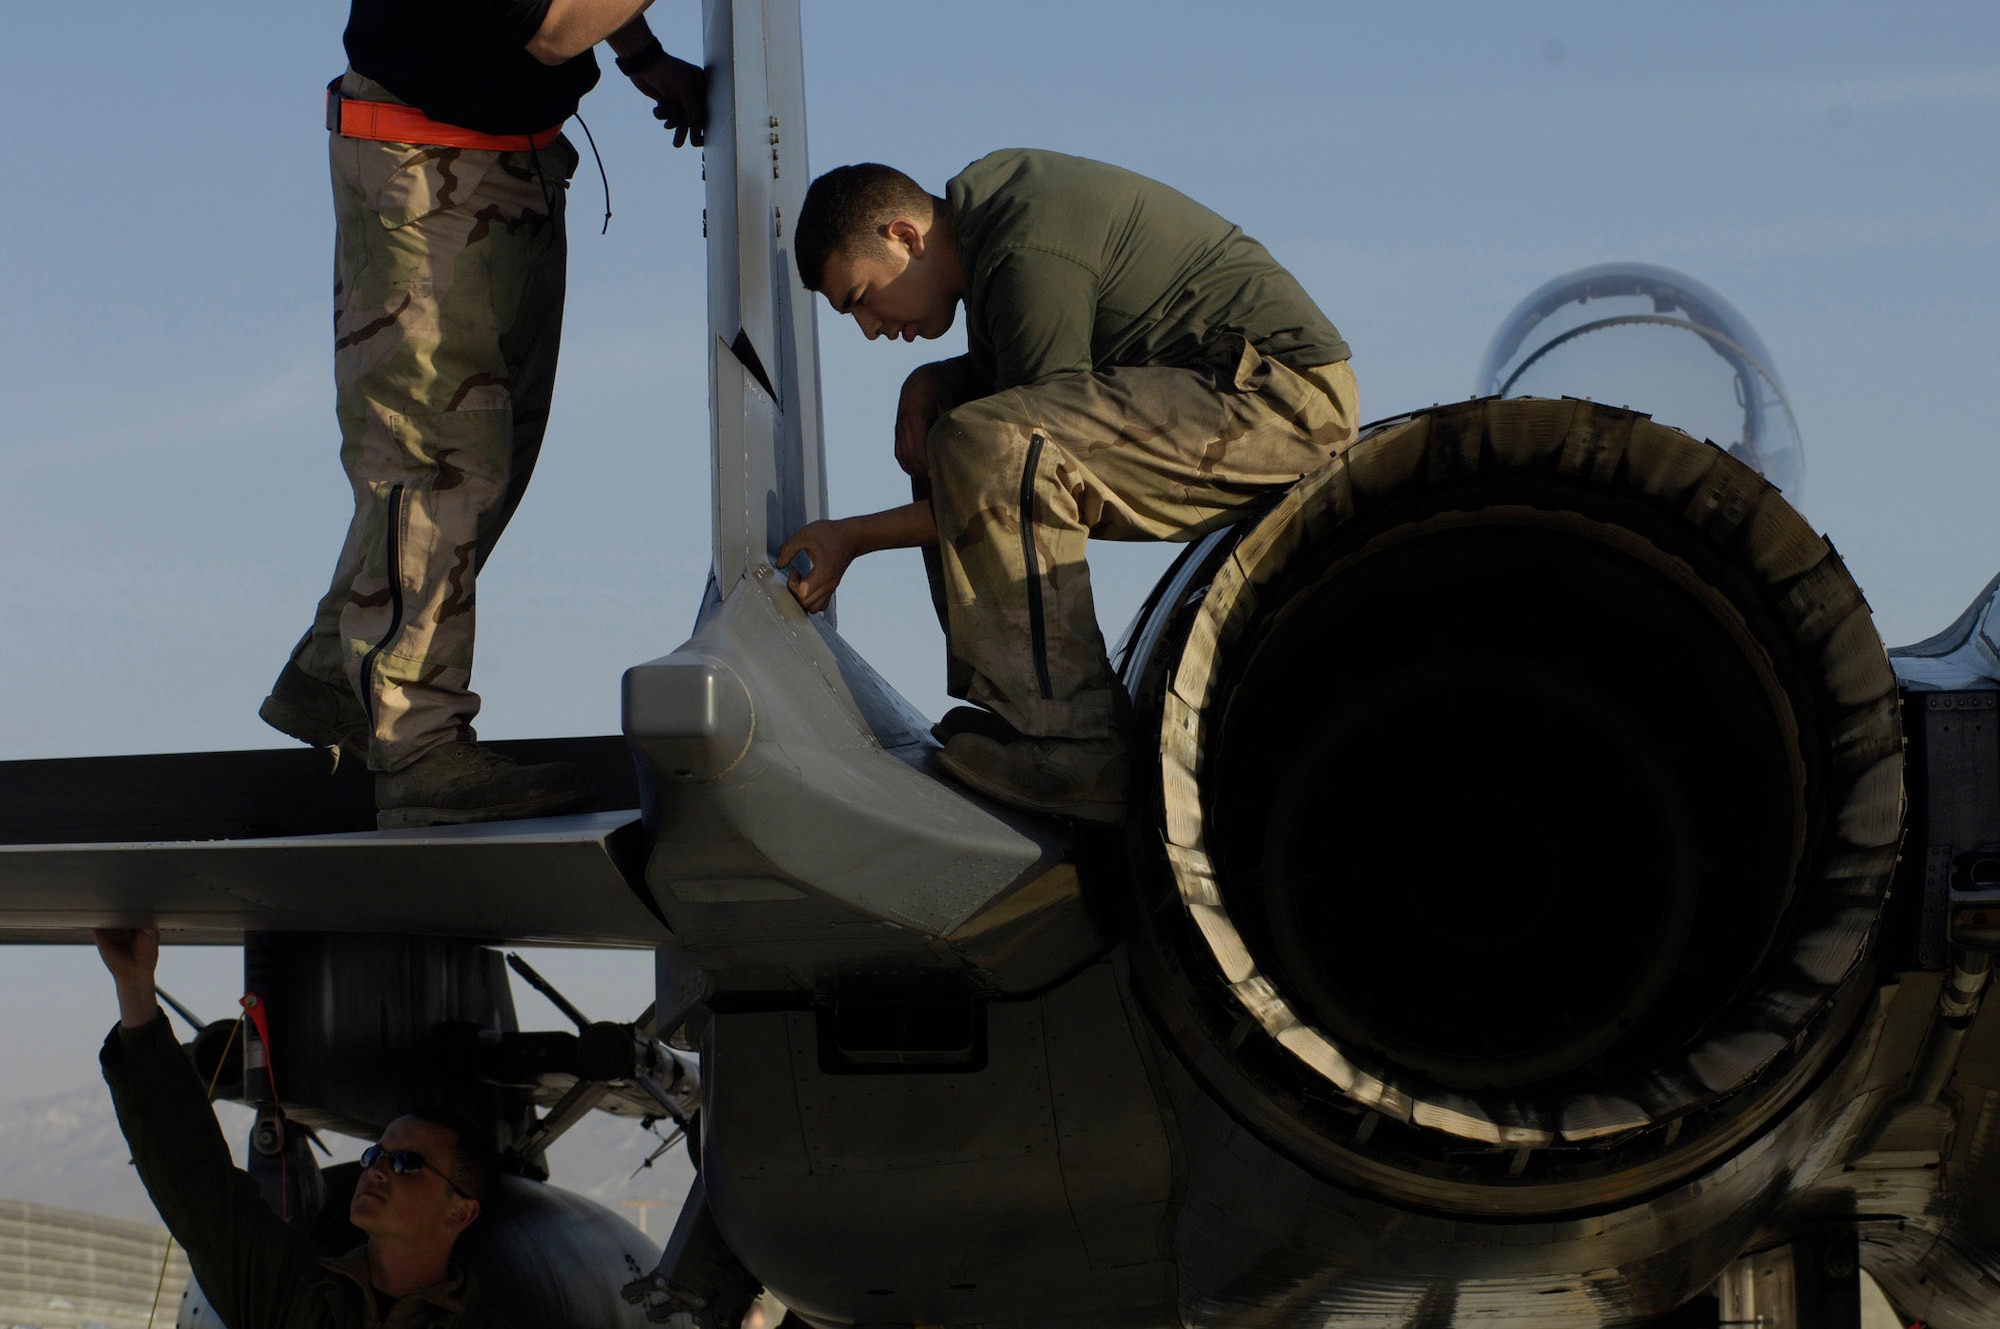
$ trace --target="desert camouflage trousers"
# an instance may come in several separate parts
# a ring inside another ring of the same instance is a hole
[[[470,724],[480,704],[471,689],[476,577],[517,507],[541,448],[558,356],[565,276],[564,198],[577,153],[563,137],[535,153],[509,153],[376,142],[331,135],[331,173],[337,221],[334,330],[337,414],[355,509],[330,586],[292,659],[308,676],[353,688],[370,715],[370,768],[399,769]],[[380,87],[350,71],[341,88],[349,97],[393,101]]]
[[[1196,366],[1121,368],[1064,376],[976,400],[945,413],[929,433],[930,495],[940,541],[926,559],[947,637],[949,692],[991,708],[1026,735],[1094,739],[1114,733],[1115,681],[1097,620],[1085,555],[1087,539],[1190,540],[1246,516],[1248,507],[1322,466],[1356,438],[1358,401],[1354,377],[1347,362],[1297,372],[1232,336]]]

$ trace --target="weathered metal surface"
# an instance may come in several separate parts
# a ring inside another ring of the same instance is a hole
[[[27,845],[0,849],[0,942],[86,942],[90,926],[157,924],[174,943],[231,944],[256,931],[391,932],[537,944],[650,947],[665,939],[666,929],[628,879],[625,866],[636,857],[638,822],[630,811],[469,826],[236,840]]]
[[[790,532],[827,513],[813,296],[802,287],[791,257],[790,229],[809,182],[802,55],[797,0],[709,0],[702,6],[710,82],[710,119],[703,148],[706,197],[715,576],[725,597],[759,565],[769,562]]]
[[[656,791],[648,800],[646,882],[681,949],[696,963],[713,967],[716,985],[734,991],[811,992],[868,981],[891,986],[925,977],[1005,990],[1037,988],[1081,964],[1102,948],[1081,902],[1063,833],[979,800],[931,769],[936,745],[903,701],[824,624],[808,619],[775,573],[752,577],[704,619],[692,641],[669,657],[627,672],[625,687],[627,731]],[[692,703],[706,697],[745,697],[748,707],[728,713]],[[994,947],[1003,937],[1019,944],[1028,928],[1039,944]]]
[[[1928,639],[1890,651],[1890,660],[1902,685],[1914,691],[1989,690],[2000,686],[2000,576],[1995,576],[1951,625]]]

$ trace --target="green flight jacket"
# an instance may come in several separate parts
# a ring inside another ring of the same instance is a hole
[[[1009,149],[986,155],[947,182],[947,195],[964,273],[968,352],[938,365],[958,403],[1060,374],[1122,366],[1193,365],[1206,349],[1234,336],[1296,369],[1314,368],[1350,358],[1348,345],[1291,274],[1243,230],[1176,190],[1119,167],[1048,151]]]
[[[284,1223],[264,1202],[253,1179],[233,1165],[223,1136],[190,1060],[161,1015],[139,1030],[112,1029],[99,1056],[118,1118],[141,1179],[172,1236],[184,1247],[196,1281],[227,1329],[507,1329],[506,1322],[482,1309],[474,1276],[454,1265],[450,1279],[394,1301],[386,1318],[379,1314],[363,1248],[339,1259],[319,1258],[304,1234]]]

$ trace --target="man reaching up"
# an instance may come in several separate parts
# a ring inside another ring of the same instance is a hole
[[[966,305],[968,353],[919,368],[904,382],[895,425],[895,456],[917,483],[918,501],[886,512],[809,524],[779,554],[782,565],[804,552],[812,569],[791,574],[792,591],[809,610],[823,609],[853,557],[882,548],[922,546],[947,636],[948,689],[991,713],[956,711],[941,726],[943,768],[970,787],[1013,806],[1111,824],[1123,818],[1127,777],[1117,690],[1094,611],[1085,556],[1086,538],[1190,540],[1246,516],[1249,506],[1322,466],[1356,437],[1357,395],[1346,342],[1289,273],[1239,228],[1169,187],[1113,166],[1045,151],[1005,150],[973,162],[935,198],[901,172],[874,163],[838,168],[813,182],[801,211],[795,244],[801,279],[871,338],[938,338]]]
[[[203,1087],[157,1004],[154,981],[160,939],[154,929],[105,929],[92,932],[117,988],[121,1019],[105,1041],[100,1061],[136,1168],[167,1228],[186,1250],[192,1272],[223,1324],[238,1329],[351,1329],[380,1325],[398,1329],[506,1329],[506,1322],[481,1308],[474,1278],[448,1261],[457,1236],[475,1219],[498,1171],[494,1150],[460,1123],[413,1113],[395,1119],[362,1157],[363,1169],[348,1213],[351,1223],[367,1235],[367,1244],[339,1259],[317,1259],[304,1234],[288,1226],[268,1207],[251,1178],[234,1167]]]

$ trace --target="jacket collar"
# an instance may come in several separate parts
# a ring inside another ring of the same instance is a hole
[[[385,1324],[394,1325],[409,1324],[412,1310],[423,1304],[437,1309],[438,1315],[422,1317],[418,1322],[454,1322],[476,1296],[476,1282],[470,1272],[453,1261],[444,1280],[413,1292],[397,1300]],[[357,1285],[363,1294],[369,1324],[376,1324],[376,1292],[370,1280],[366,1246],[362,1245],[338,1258],[323,1258],[318,1263]]]

